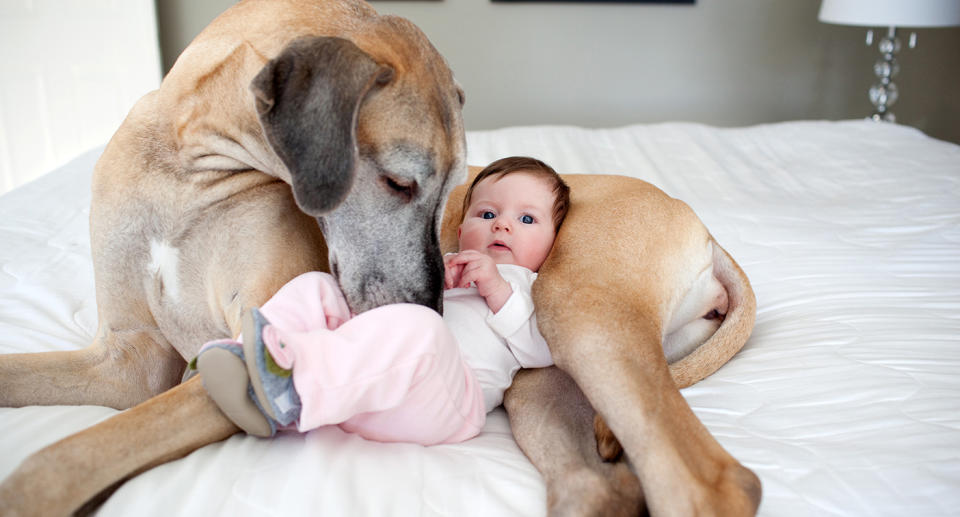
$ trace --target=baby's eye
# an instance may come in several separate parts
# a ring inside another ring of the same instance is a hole
[[[495,218],[495,214],[491,211],[483,211],[480,216],[484,219],[493,219]]]
[[[520,220],[524,224],[533,224],[535,221],[533,217],[529,215],[523,215]]]

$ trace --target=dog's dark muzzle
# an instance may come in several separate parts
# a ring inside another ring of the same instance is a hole
[[[334,256],[330,256],[330,270],[340,285],[351,311],[357,314],[384,305],[400,303],[411,303],[421,305],[442,313],[442,300],[443,296],[442,281],[444,273],[442,259],[438,252],[420,262],[420,267],[413,267],[409,263],[388,271],[380,269],[357,267],[358,264],[340,264]]]

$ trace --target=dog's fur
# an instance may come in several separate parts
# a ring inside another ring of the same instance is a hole
[[[400,17],[380,16],[363,0],[246,0],[226,11],[190,44],[158,89],[139,101],[108,145],[95,169],[90,223],[100,325],[94,343],[84,350],[61,353],[7,355],[0,358],[0,405],[9,406],[45,404],[92,404],[123,408],[141,405],[32,455],[0,488],[0,514],[59,515],[73,510],[114,483],[138,471],[238,431],[210,402],[197,379],[178,386],[187,361],[206,340],[238,335],[243,311],[262,304],[289,279],[309,270],[329,270],[337,277],[354,312],[388,303],[413,302],[440,310],[443,272],[438,240],[443,203],[452,188],[466,179],[465,142],[461,112],[463,94],[442,57],[416,27]]]
[[[93,346],[78,352],[3,356],[0,360],[0,405],[99,404],[122,408],[140,405],[31,455],[0,487],[0,513],[7,515],[59,515],[90,507],[125,478],[239,431],[209,400],[197,379],[177,386],[186,361],[204,340],[237,334],[242,310],[262,303],[287,280],[304,271],[328,268],[337,276],[354,311],[404,300],[438,307],[440,298],[439,210],[451,186],[464,178],[464,143],[460,109],[463,97],[441,57],[412,25],[394,17],[379,17],[361,0],[246,0],[224,13],[189,46],[159,89],[139,102],[107,148],[95,171],[91,227],[100,327]],[[555,514],[634,513],[647,506],[654,515],[751,515],[760,497],[758,480],[723,450],[690,411],[677,390],[713,372],[744,344],[752,325],[754,304],[748,280],[687,207],[644,182],[614,177],[567,177],[573,191],[573,206],[534,289],[540,325],[558,363],[584,391],[556,368],[521,372],[505,401],[518,442],[547,479],[550,508]],[[442,248],[453,248],[461,192],[447,204]],[[622,441],[628,463],[602,463],[591,424],[599,431],[602,455],[613,458]],[[606,420],[595,419],[591,404]],[[668,369],[664,353],[676,362]]]
[[[744,272],[714,240],[692,209],[646,182],[621,176],[564,175],[571,189],[571,208],[533,288],[539,326],[551,349],[557,368],[520,371],[504,400],[517,442],[547,480],[550,512],[557,515],[632,514],[645,503],[652,515],[754,515],[760,500],[760,483],[756,476],[728,454],[695,416],[678,391],[710,375],[744,345],[753,327],[756,300]],[[465,189],[460,187],[451,196],[444,219],[441,247],[448,252],[456,247],[456,226]],[[618,458],[621,444],[640,483],[626,474],[625,466],[599,462]],[[590,404],[577,395],[579,385]],[[591,405],[604,419],[595,418]]]

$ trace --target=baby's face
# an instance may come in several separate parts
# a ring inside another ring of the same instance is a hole
[[[515,264],[537,272],[551,250],[555,236],[553,217],[555,197],[548,181],[533,175],[521,172],[516,172],[505,176],[487,178],[475,186],[470,204],[458,232],[460,250],[477,250],[493,258],[497,264]]]

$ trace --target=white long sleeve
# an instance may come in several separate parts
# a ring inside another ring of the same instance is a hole
[[[498,313],[489,312],[486,318],[488,324],[505,342],[521,366],[527,368],[551,366],[553,362],[547,344],[537,328],[536,317],[531,291],[537,274],[520,266],[503,265],[498,267],[502,277],[510,284],[513,293]]]
[[[538,331],[531,293],[532,286],[537,274],[521,266],[509,265],[497,265],[498,271],[511,286],[513,293],[497,314],[493,314],[475,288],[445,290],[444,303],[444,320],[456,338],[465,361],[475,372],[483,390],[486,408],[488,412],[502,403],[503,393],[510,385],[515,374],[522,367],[543,367],[552,365],[553,361],[546,343]]]

